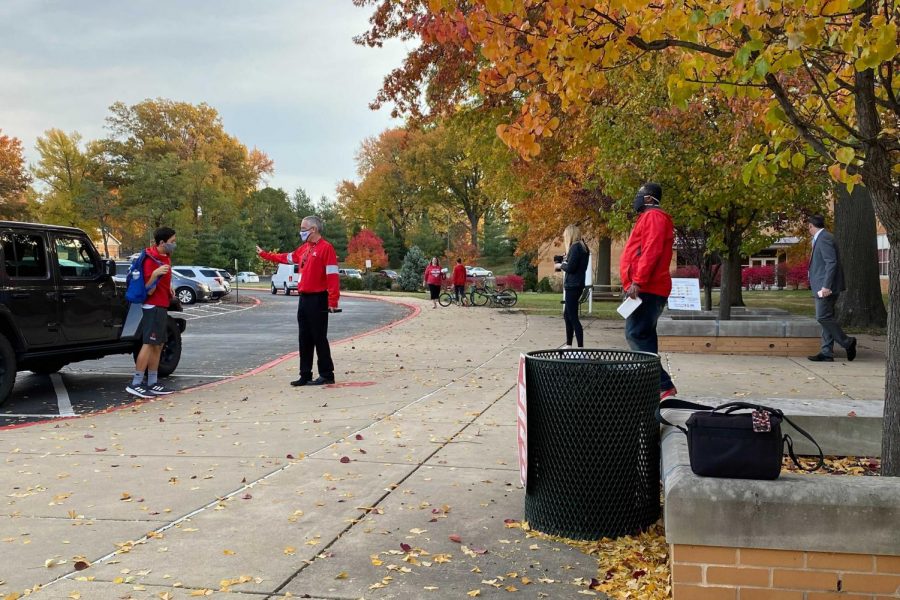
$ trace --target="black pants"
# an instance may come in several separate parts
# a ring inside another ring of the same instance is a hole
[[[300,378],[312,379],[313,351],[317,356],[317,363],[319,375],[325,379],[334,379],[334,367],[327,337],[328,321],[328,296],[327,292],[310,294],[301,294],[299,300],[298,307]]]
[[[573,339],[573,333],[579,347],[583,347],[583,329],[579,317],[579,301],[584,289],[582,286],[577,288],[564,288],[564,317],[566,332],[566,345],[572,345]]]

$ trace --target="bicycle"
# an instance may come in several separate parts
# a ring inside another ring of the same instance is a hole
[[[447,307],[453,304],[465,307],[470,306],[469,299],[464,292],[459,300],[456,297],[455,290],[451,288],[444,288],[438,299],[438,303],[443,307]]]
[[[514,307],[517,302],[517,294],[514,290],[506,288],[497,289],[484,284],[474,287],[470,295],[470,300],[473,306],[483,306],[487,305],[508,308]]]

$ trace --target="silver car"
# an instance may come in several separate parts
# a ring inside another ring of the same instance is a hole
[[[199,281],[209,286],[212,299],[218,299],[228,294],[230,290],[230,286],[226,288],[224,278],[213,268],[202,266],[184,266],[180,265],[173,267],[173,271],[185,277]]]
[[[180,303],[184,305],[188,305],[207,300],[211,298],[211,291],[208,285],[202,282],[191,279],[180,274],[176,271],[172,271],[172,279],[171,284]],[[131,263],[127,262],[116,262],[116,275],[112,278],[118,283],[125,284],[127,276]]]

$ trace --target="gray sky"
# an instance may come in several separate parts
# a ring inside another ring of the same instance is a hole
[[[354,155],[362,140],[394,124],[387,108],[375,113],[367,108],[386,74],[401,62],[408,49],[399,43],[381,49],[356,46],[350,38],[366,29],[369,10],[355,8],[350,0],[35,0],[1,0],[0,5],[0,131],[22,139],[29,162],[35,162],[34,140],[50,127],[79,132],[87,139],[102,138],[109,105],[118,100],[131,104],[147,98],[161,97],[195,103],[206,102],[219,111],[226,130],[249,147],[257,146],[275,161],[275,173],[268,183],[292,191],[300,185],[316,200],[323,194],[333,198],[337,181],[356,178]]]

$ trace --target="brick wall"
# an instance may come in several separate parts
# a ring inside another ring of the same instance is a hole
[[[867,555],[683,545],[671,545],[671,558],[673,589],[673,600],[883,600],[900,598],[900,557]]]

